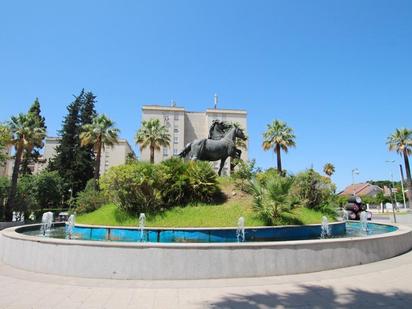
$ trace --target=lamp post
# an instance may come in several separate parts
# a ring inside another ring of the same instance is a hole
[[[391,175],[392,189],[391,189],[394,194],[395,205],[397,209],[397,202],[396,193],[394,189],[395,187],[393,175],[393,173],[391,170]],[[395,161],[395,160],[387,160],[384,162],[389,163],[393,163],[394,165]],[[405,207],[405,202],[404,204],[404,209]],[[402,186],[403,188],[403,185]],[[403,189],[402,190],[403,192]]]
[[[391,171],[391,176],[392,188],[390,188],[390,194],[392,205],[392,209],[393,213],[394,223],[396,223],[395,207],[397,207],[396,193],[394,191],[394,187],[393,174]],[[387,160],[384,162],[389,163],[395,163],[395,160]],[[394,196],[394,200],[393,198]],[[395,204],[394,202],[395,200]]]
[[[355,169],[352,169],[352,181],[353,191],[353,195],[356,196],[355,181],[355,176],[353,175],[357,174],[355,175],[359,175],[359,170],[357,168],[353,168]]]

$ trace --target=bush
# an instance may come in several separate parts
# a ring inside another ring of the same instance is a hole
[[[291,210],[296,203],[296,201],[289,195],[289,191],[292,185],[293,179],[290,177],[284,177],[280,176],[276,173],[271,173],[266,176],[263,182],[256,179],[253,179],[250,183],[250,190],[254,198],[254,206],[262,220],[264,220],[267,225],[275,225],[281,223],[282,219],[282,214]]]
[[[231,176],[239,186],[242,191],[248,191],[248,182],[256,175],[255,160],[245,162],[245,161],[241,160],[237,160],[237,165],[235,170],[231,175]]]
[[[154,212],[162,207],[161,180],[161,174],[156,165],[142,162],[133,162],[129,164],[112,168],[103,175],[100,180],[100,187],[120,208],[130,213],[149,212]]]
[[[161,174],[161,193],[163,204],[167,207],[169,207],[180,204],[184,204],[188,202],[190,198],[190,180],[187,173],[188,165],[182,159],[178,158],[173,158],[163,161],[159,166]]]
[[[307,170],[298,174],[294,177],[293,185],[291,188],[291,194],[295,196],[300,202],[302,206],[313,209],[319,209],[324,208],[324,205],[334,202],[335,195],[334,195],[336,188],[329,178],[321,175],[312,169]]]
[[[108,198],[115,203],[122,209],[130,213],[137,213],[141,212],[154,213],[162,209],[184,204],[188,202],[208,202],[213,201],[219,191],[216,174],[208,162],[192,162],[186,163],[182,160],[178,158],[172,158],[157,165],[141,162],[133,162],[123,166],[113,167],[100,178],[100,186]]]
[[[190,199],[194,202],[212,202],[220,191],[217,181],[217,175],[208,162],[200,161],[192,161],[188,163],[187,174],[189,180],[190,188]]]
[[[108,202],[107,198],[103,192],[95,190],[95,183],[94,179],[88,180],[88,182],[84,191],[79,192],[75,200],[76,212],[79,213],[87,213],[96,210]]]

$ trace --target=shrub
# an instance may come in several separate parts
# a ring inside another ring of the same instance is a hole
[[[250,180],[256,175],[255,160],[245,162],[245,161],[241,160],[237,160],[237,165],[235,170],[231,175],[231,176],[239,186],[241,190],[246,191],[248,191],[248,181]]]
[[[283,212],[289,212],[296,203],[296,201],[289,195],[289,191],[292,185],[293,179],[290,177],[284,177],[280,176],[276,173],[272,173],[266,176],[264,183],[254,178],[250,183],[250,190],[252,193],[254,200],[254,206],[261,218],[269,225],[274,225],[280,223]]]
[[[76,212],[79,213],[87,213],[96,210],[108,202],[107,198],[103,192],[95,190],[95,179],[90,179],[87,184],[85,190],[79,192],[75,200]]]
[[[336,189],[335,185],[331,182],[330,178],[322,176],[318,173],[312,169],[307,170],[298,174],[294,177],[293,185],[290,193],[296,197],[304,207],[315,209],[319,209],[324,207],[324,205],[333,202],[334,198],[334,193]]]
[[[217,177],[216,173],[212,168],[208,162],[200,161],[192,161],[188,163],[187,172],[187,176],[189,180],[190,188],[190,199],[194,202],[212,202],[220,191],[217,181]]]
[[[159,167],[161,172],[162,179],[161,180],[161,194],[163,203],[166,207],[170,207],[174,205],[183,204],[189,201],[191,197],[190,194],[190,183],[189,178],[187,173],[188,165],[182,159],[178,158],[172,158],[162,162]]]
[[[130,164],[114,167],[105,173],[100,180],[100,187],[120,208],[128,212],[134,213],[145,212],[154,212],[162,206],[161,181],[161,174],[156,165],[140,162],[132,162]]]

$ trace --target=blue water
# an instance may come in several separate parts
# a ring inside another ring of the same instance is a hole
[[[214,243],[237,242],[236,229],[176,229],[172,230],[162,229],[151,229],[149,228],[144,230],[143,237],[143,242],[170,243]],[[321,232],[321,226],[295,226],[291,227],[277,227],[245,228],[245,242],[276,241],[319,239]],[[141,242],[141,231],[138,229],[134,229],[87,227],[74,227],[72,239],[82,240],[105,241],[132,242]],[[330,225],[331,233],[331,238],[354,237],[363,237],[395,231],[397,227],[381,224],[369,223],[367,232],[363,231],[359,222],[348,222],[345,224],[334,224]],[[67,238],[64,225],[52,229],[46,237],[57,238]],[[39,229],[27,230],[23,234],[40,236]]]

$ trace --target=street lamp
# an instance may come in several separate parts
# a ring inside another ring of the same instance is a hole
[[[355,176],[353,175],[357,174],[355,175],[359,175],[359,170],[357,168],[353,168],[355,169],[352,169],[352,179],[353,193],[354,197],[356,195],[355,182]]]
[[[393,173],[391,170],[391,174],[392,188],[392,193],[394,193],[395,203],[397,209],[398,207],[398,201],[396,199],[396,191],[394,190],[395,188],[395,184],[393,180]],[[384,162],[389,163],[395,163],[395,160],[387,160]],[[403,206],[405,209],[405,205],[406,205],[404,202]],[[403,189],[402,190],[403,192]]]
[[[392,209],[394,221],[395,224],[396,222],[395,208],[397,207],[396,193],[394,192],[394,188],[393,173],[391,172],[392,189],[391,187],[390,190],[390,194],[392,205]],[[387,160],[384,162],[389,163],[395,163],[395,160]],[[394,195],[395,201],[395,205],[394,202],[393,197]]]

